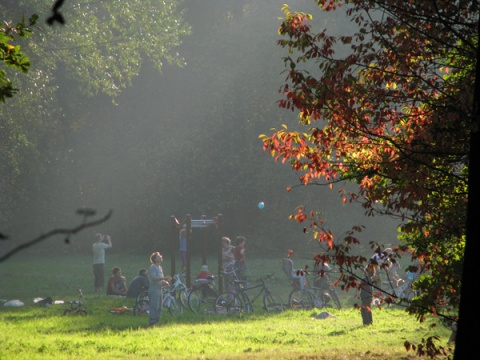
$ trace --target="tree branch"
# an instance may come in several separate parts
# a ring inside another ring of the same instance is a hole
[[[89,222],[85,221],[80,225],[71,229],[55,229],[32,240],[28,242],[22,244],[16,247],[0,257],[0,262],[2,262],[19,252],[30,247],[39,243],[49,238],[59,234],[65,234],[66,236],[65,241],[68,243],[70,235],[75,234],[81,231],[86,228],[92,227],[103,223],[107,221],[111,216],[113,211],[111,209],[105,216],[97,220]]]

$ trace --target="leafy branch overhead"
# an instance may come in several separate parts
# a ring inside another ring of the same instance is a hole
[[[476,126],[472,98],[475,81],[475,61],[478,50],[478,2],[422,1],[358,1],[344,3],[331,0],[317,0],[320,19],[331,11],[343,12],[355,26],[350,28],[344,27],[342,35],[331,35],[327,28],[314,32],[315,16],[292,11],[286,4],[279,32],[282,37],[277,43],[289,53],[284,57],[286,81],[279,91],[284,97],[279,103],[280,107],[297,113],[302,132],[285,125],[268,135],[260,135],[265,150],[277,160],[288,164],[298,173],[301,185],[334,184],[346,180],[357,184],[356,191],[338,190],[343,202],[361,203],[367,215],[388,215],[398,219],[401,239],[415,261],[419,261],[428,273],[415,285],[424,292],[410,304],[408,311],[421,317],[427,311],[439,311],[448,307],[458,310],[463,259],[465,244],[470,146],[469,139]],[[351,234],[343,239],[334,239],[316,212],[303,210],[291,217],[300,222],[309,222],[318,242],[326,244],[337,261],[344,262],[350,246],[359,241]],[[350,276],[344,275],[344,286],[350,286]],[[399,256],[404,250],[397,249]]]
[[[32,33],[32,28],[36,23],[38,19],[38,15],[32,15],[26,24],[25,18],[22,18],[21,22],[13,25],[12,23],[4,22],[3,26],[0,30],[0,60],[8,67],[19,71],[23,73],[27,73],[31,63],[28,57],[23,52],[20,45],[16,45],[15,43],[18,38],[28,38]],[[0,69],[0,102],[5,102],[6,99],[12,97],[17,93],[18,89],[14,87],[12,81],[8,78],[5,70]]]

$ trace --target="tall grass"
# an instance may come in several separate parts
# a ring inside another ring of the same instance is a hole
[[[420,324],[400,308],[374,309],[374,325],[366,327],[362,325],[360,313],[354,309],[353,293],[340,292],[343,309],[327,309],[335,318],[315,319],[315,315],[326,309],[300,312],[289,311],[274,315],[262,312],[261,305],[255,306],[253,314],[231,317],[215,315],[197,315],[187,311],[182,315],[174,318],[164,311],[159,326],[149,328],[147,318],[130,314],[112,314],[107,311],[112,307],[133,307],[133,300],[114,298],[94,293],[90,256],[38,257],[25,253],[0,264],[1,273],[0,298],[7,300],[21,299],[26,305],[18,308],[0,307],[0,359],[138,359],[147,358],[172,359],[415,359],[414,353],[406,353],[404,341],[418,343],[421,339],[434,335],[440,336],[439,345],[446,347],[449,331],[444,327],[433,317]],[[286,302],[290,288],[280,268],[280,259],[263,259],[249,259],[251,279],[274,272],[278,275],[268,283]],[[33,304],[33,298],[50,296],[55,300],[72,300],[76,298],[78,287],[84,290],[88,315],[83,317],[62,316],[66,305],[38,306]],[[130,281],[142,267],[148,267],[148,256],[130,256],[107,254],[107,269],[118,265]],[[192,274],[200,267],[200,259],[192,259]],[[170,265],[167,258],[163,268],[169,273]]]

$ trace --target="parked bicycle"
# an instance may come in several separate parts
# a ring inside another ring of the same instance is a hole
[[[205,279],[199,279],[195,280],[191,289],[188,295],[188,305],[192,312],[199,314],[209,313],[214,311],[214,306],[215,300],[218,295],[218,289],[216,284],[214,275],[210,275]]]
[[[266,284],[265,280],[270,279],[273,275],[268,275],[264,278],[257,279],[254,284],[249,286],[247,282],[238,280],[234,280],[234,286],[233,291],[224,292],[217,297],[215,301],[215,312],[219,314],[223,314],[227,315],[239,313],[249,313],[253,312],[253,305],[262,295],[263,309],[268,312],[282,312],[286,309],[280,296],[274,292],[270,290]],[[254,295],[249,296],[253,291]]]
[[[188,293],[188,291],[181,279],[181,276],[174,274],[172,284],[162,287],[163,301],[162,308],[168,311],[172,316],[176,316],[183,313],[186,306],[182,304],[182,298],[184,302]],[[137,297],[133,310],[133,315],[149,314],[149,300],[148,289],[144,289]]]
[[[174,293],[174,295],[178,300],[183,308],[186,309],[188,306],[188,299],[189,291],[186,285],[185,284],[185,274],[183,273],[181,274],[176,274],[173,276],[172,289],[171,289]]]
[[[87,311],[85,307],[85,303],[84,296],[82,290],[83,289],[78,289],[79,294],[79,298],[76,300],[70,301],[67,303],[71,306],[69,308],[64,310],[63,315],[87,315]]]
[[[394,282],[392,281],[388,282],[389,289],[385,290],[395,296],[396,300],[394,302],[398,304],[404,301],[410,301],[418,294],[413,288],[412,284],[416,278],[416,274],[412,272],[407,272],[405,278]]]
[[[214,307],[216,299],[220,292],[215,281],[215,276],[211,275],[205,279],[198,279],[194,281],[192,289],[189,291],[187,290],[188,297],[187,301],[188,305],[192,312],[199,314],[215,313]],[[228,290],[234,287],[234,281],[239,280],[238,278],[236,269],[233,268],[226,271],[221,271],[220,277],[222,277],[226,280],[225,285]]]
[[[302,277],[293,277],[292,273],[296,272],[293,269],[293,262],[289,259],[283,259],[282,264],[282,268],[292,282],[292,289],[289,295],[289,299],[288,303],[290,308],[294,310],[307,310],[315,308],[323,308],[332,306],[332,302],[339,310],[341,307],[341,303],[336,290],[331,282],[328,274],[331,272],[331,268],[327,264],[319,266],[322,271],[318,270],[314,280],[314,285],[312,285],[307,278],[308,274],[305,270]],[[301,280],[303,283],[299,284]]]

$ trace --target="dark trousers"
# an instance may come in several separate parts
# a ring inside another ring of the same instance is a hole
[[[365,297],[361,298],[361,313],[363,324],[364,325],[371,325],[373,322],[373,318],[371,309],[372,297]]]

